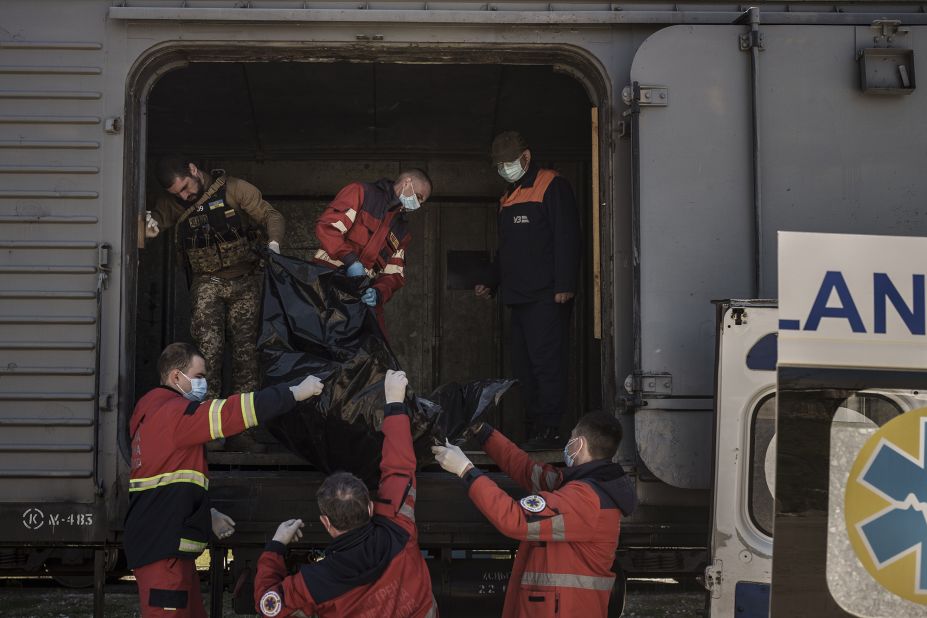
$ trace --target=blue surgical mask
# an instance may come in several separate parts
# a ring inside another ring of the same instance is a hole
[[[413,211],[419,209],[421,205],[415,192],[411,182],[408,187],[412,190],[412,196],[405,196],[404,193],[405,189],[402,190],[399,197],[402,207],[405,211]]]
[[[526,169],[522,165],[520,158],[512,162],[506,162],[499,164],[498,169],[499,175],[509,182],[513,183],[518,181],[526,173]]]
[[[567,467],[572,467],[575,462],[575,458],[578,454],[582,447],[576,450],[576,453],[570,454],[569,450],[571,445],[575,442],[581,438],[575,437],[569,440],[565,446],[563,450],[563,459]]]
[[[183,376],[189,380],[191,384],[191,390],[187,392],[180,389],[186,399],[193,401],[200,402],[204,400],[207,390],[207,380],[204,378],[191,378],[182,372],[180,372]]]

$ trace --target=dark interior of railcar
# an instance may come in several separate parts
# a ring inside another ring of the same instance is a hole
[[[393,177],[405,166],[425,168],[434,180],[434,195],[422,209],[410,215],[413,243],[407,254],[406,285],[387,306],[390,341],[417,392],[424,393],[445,382],[509,375],[507,312],[497,303],[477,299],[471,290],[449,289],[447,265],[460,252],[491,252],[496,242],[496,208],[504,183],[489,162],[489,147],[496,132],[517,129],[528,138],[536,162],[555,169],[572,182],[581,216],[585,245],[580,288],[573,313],[570,407],[563,421],[568,430],[580,413],[600,407],[601,375],[598,342],[592,337],[590,207],[591,103],[581,83],[549,66],[279,62],[275,63],[197,63],[166,73],[154,86],[147,101],[147,189],[152,196],[157,189],[152,172],[157,157],[178,151],[199,160],[205,169],[220,168],[257,186],[286,219],[287,230],[282,253],[309,259],[316,247],[314,220],[340,187],[350,182]],[[157,383],[156,359],[163,346],[174,340],[190,340],[188,283],[169,246],[169,234],[163,234],[139,252],[135,390],[139,396]],[[490,420],[518,439],[522,431],[520,396],[516,388]]]

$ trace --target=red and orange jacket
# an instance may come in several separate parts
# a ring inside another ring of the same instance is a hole
[[[418,535],[415,522],[416,466],[408,416],[404,404],[387,404],[382,429],[384,437],[379,488],[375,500],[374,515],[369,523],[339,536],[326,548],[324,560],[302,566],[296,575],[288,575],[284,560],[285,546],[272,540],[259,559],[254,591],[257,611],[263,616],[315,615],[319,617],[384,618],[433,618],[439,614],[432,592],[430,575],[418,545]]]
[[[406,249],[411,241],[411,235],[407,231],[407,223],[393,189],[394,181],[383,179],[373,183],[352,183],[343,188],[325,210],[317,221],[315,231],[321,247],[314,256],[315,261],[334,267],[349,266],[359,260],[374,281],[372,285],[378,292],[378,304],[385,304],[395,292],[405,284],[404,271]]]
[[[503,618],[564,616],[605,617],[615,576],[613,570],[622,514],[629,515],[636,505],[634,490],[620,465],[607,460],[597,460],[565,469],[537,463],[499,432],[486,425],[479,436],[485,451],[507,475],[532,494],[516,501],[476,468],[464,475],[469,487],[469,495],[477,507],[498,530],[511,538],[521,540],[506,594]]]
[[[142,397],[134,409],[129,428],[131,439],[131,472],[129,486],[129,506],[125,523],[124,546],[129,567],[134,568],[172,557],[195,558],[206,548],[211,530],[211,524],[205,444],[213,439],[229,437],[292,409],[296,403],[287,385],[279,385],[255,392],[233,395],[226,399],[191,402],[171,387],[159,386]]]

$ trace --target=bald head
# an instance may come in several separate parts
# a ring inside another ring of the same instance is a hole
[[[394,185],[394,190],[397,197],[401,194],[408,196],[414,193],[417,197],[419,202],[423,204],[430,198],[432,191],[432,183],[430,178],[424,170],[417,168],[410,168],[400,173]]]

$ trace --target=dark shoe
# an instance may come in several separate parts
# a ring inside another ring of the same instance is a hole
[[[253,436],[251,431],[229,437],[225,442],[225,452],[236,452],[256,454],[261,454],[266,453],[267,449],[266,445],[256,440]]]
[[[525,451],[538,451],[561,450],[565,444],[565,441],[561,439],[559,428],[553,427],[543,427],[532,435],[529,439],[519,447]]]

